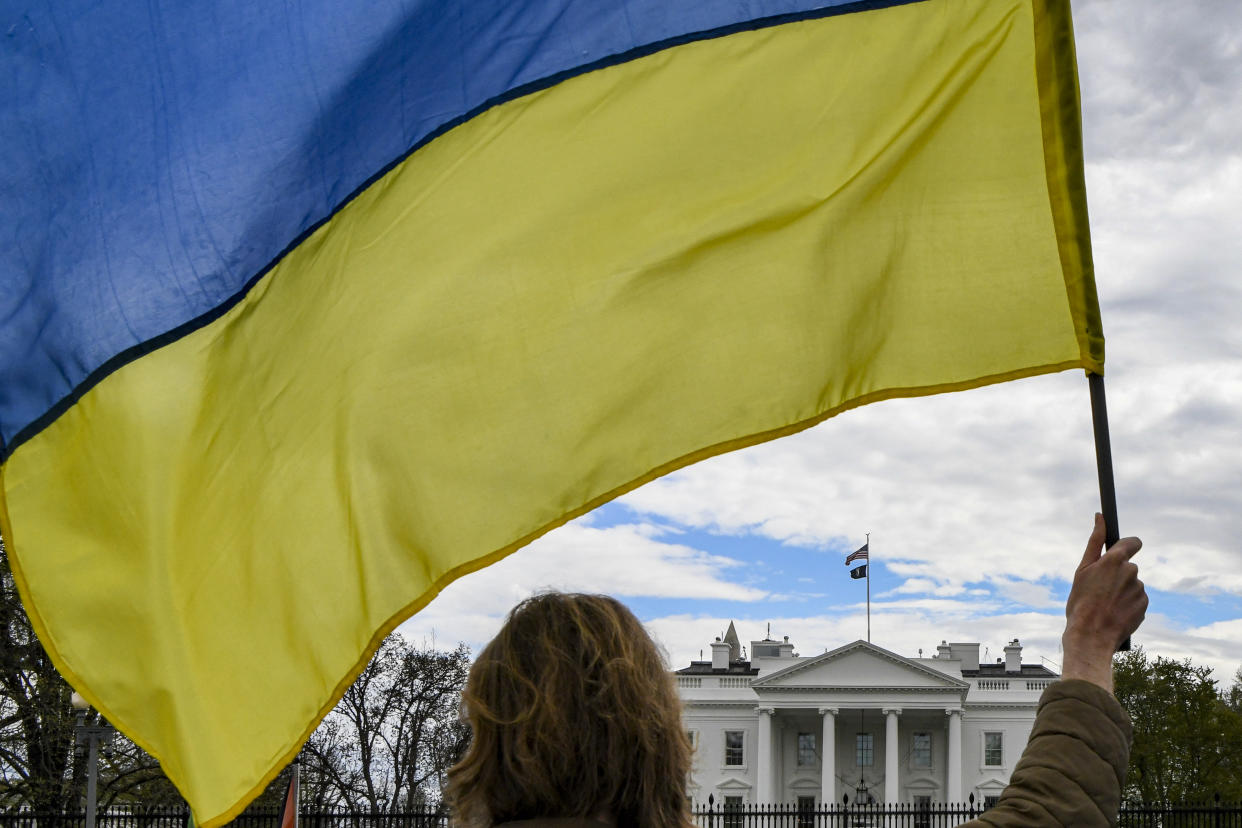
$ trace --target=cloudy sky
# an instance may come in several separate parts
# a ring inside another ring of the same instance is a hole
[[[1080,371],[943,396],[885,402],[854,410],[798,435],[703,462],[647,485],[453,586],[401,629],[414,640],[465,641],[476,649],[491,638],[512,603],[542,588],[609,592],[626,602],[664,645],[674,666],[684,666],[734,619],[743,640],[788,635],[804,656],[866,636],[864,583],[849,580],[843,557],[872,536],[872,641],[906,655],[933,651],[940,639],[978,641],[996,658],[1010,637],[1023,640],[1025,661],[1058,663],[1064,597],[1099,504],[1087,387]],[[1242,148],[1242,4],[1232,0],[1075,0],[1094,255],[1108,347],[1108,391],[1121,531],[1144,539],[1138,559],[1152,601],[1147,620],[1134,639],[1149,652],[1208,664],[1227,682],[1242,664]]]

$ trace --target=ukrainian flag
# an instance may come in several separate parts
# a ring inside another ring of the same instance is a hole
[[[1073,367],[1102,371],[1103,344],[1089,250],[1068,0],[439,0],[159,3],[48,0],[4,8],[0,135],[0,520],[26,607],[58,669],[114,724],[160,759],[205,828],[228,821],[284,766],[389,631],[451,582],[633,487],[704,457],[794,432],[868,401],[955,390]]]

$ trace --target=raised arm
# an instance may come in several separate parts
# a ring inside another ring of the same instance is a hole
[[[1119,644],[1140,626],[1149,602],[1132,558],[1143,545],[1137,538],[1124,538],[1104,552],[1105,526],[1099,514],[1075,576],[1066,609],[1067,624],[1063,636],[1062,680],[1051,685],[1042,695],[1031,737],[997,805],[975,821],[965,824],[970,828],[1038,828],[1060,826],[1091,828],[1115,825],[1128,761],[1131,736],[1130,720],[1113,695],[1112,656]]]

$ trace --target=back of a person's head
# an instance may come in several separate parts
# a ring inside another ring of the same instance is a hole
[[[632,612],[608,596],[552,593],[532,597],[515,607],[498,636],[478,655],[463,693],[463,709],[473,734],[466,756],[449,773],[449,797],[464,825],[481,826],[542,817],[611,817],[617,825],[647,828],[682,828],[690,825],[685,789],[690,763],[690,745],[681,721],[681,704],[659,650]]]

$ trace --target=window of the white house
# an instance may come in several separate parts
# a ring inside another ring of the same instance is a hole
[[[984,765],[988,767],[999,767],[1003,765],[1003,732],[984,732]]]
[[[914,732],[912,743],[911,763],[913,767],[922,768],[930,768],[932,764],[932,745],[931,732]]]
[[[725,743],[725,760],[724,764],[727,766],[742,766],[744,763],[744,731],[736,730],[724,731]]]
[[[742,828],[743,822],[743,816],[741,812],[743,807],[743,797],[739,795],[726,795],[724,798],[723,808],[724,812],[723,824],[723,828]]]
[[[993,808],[999,802],[999,795],[989,795],[983,797],[983,804],[985,810]]]
[[[698,746],[698,731],[691,729],[686,732],[688,739],[692,751],[697,750]]]
[[[809,732],[799,732],[797,739],[797,766],[802,767],[811,767],[816,765],[816,734]]]
[[[858,733],[856,739],[856,767],[871,767],[873,764],[873,734],[867,733]]]

